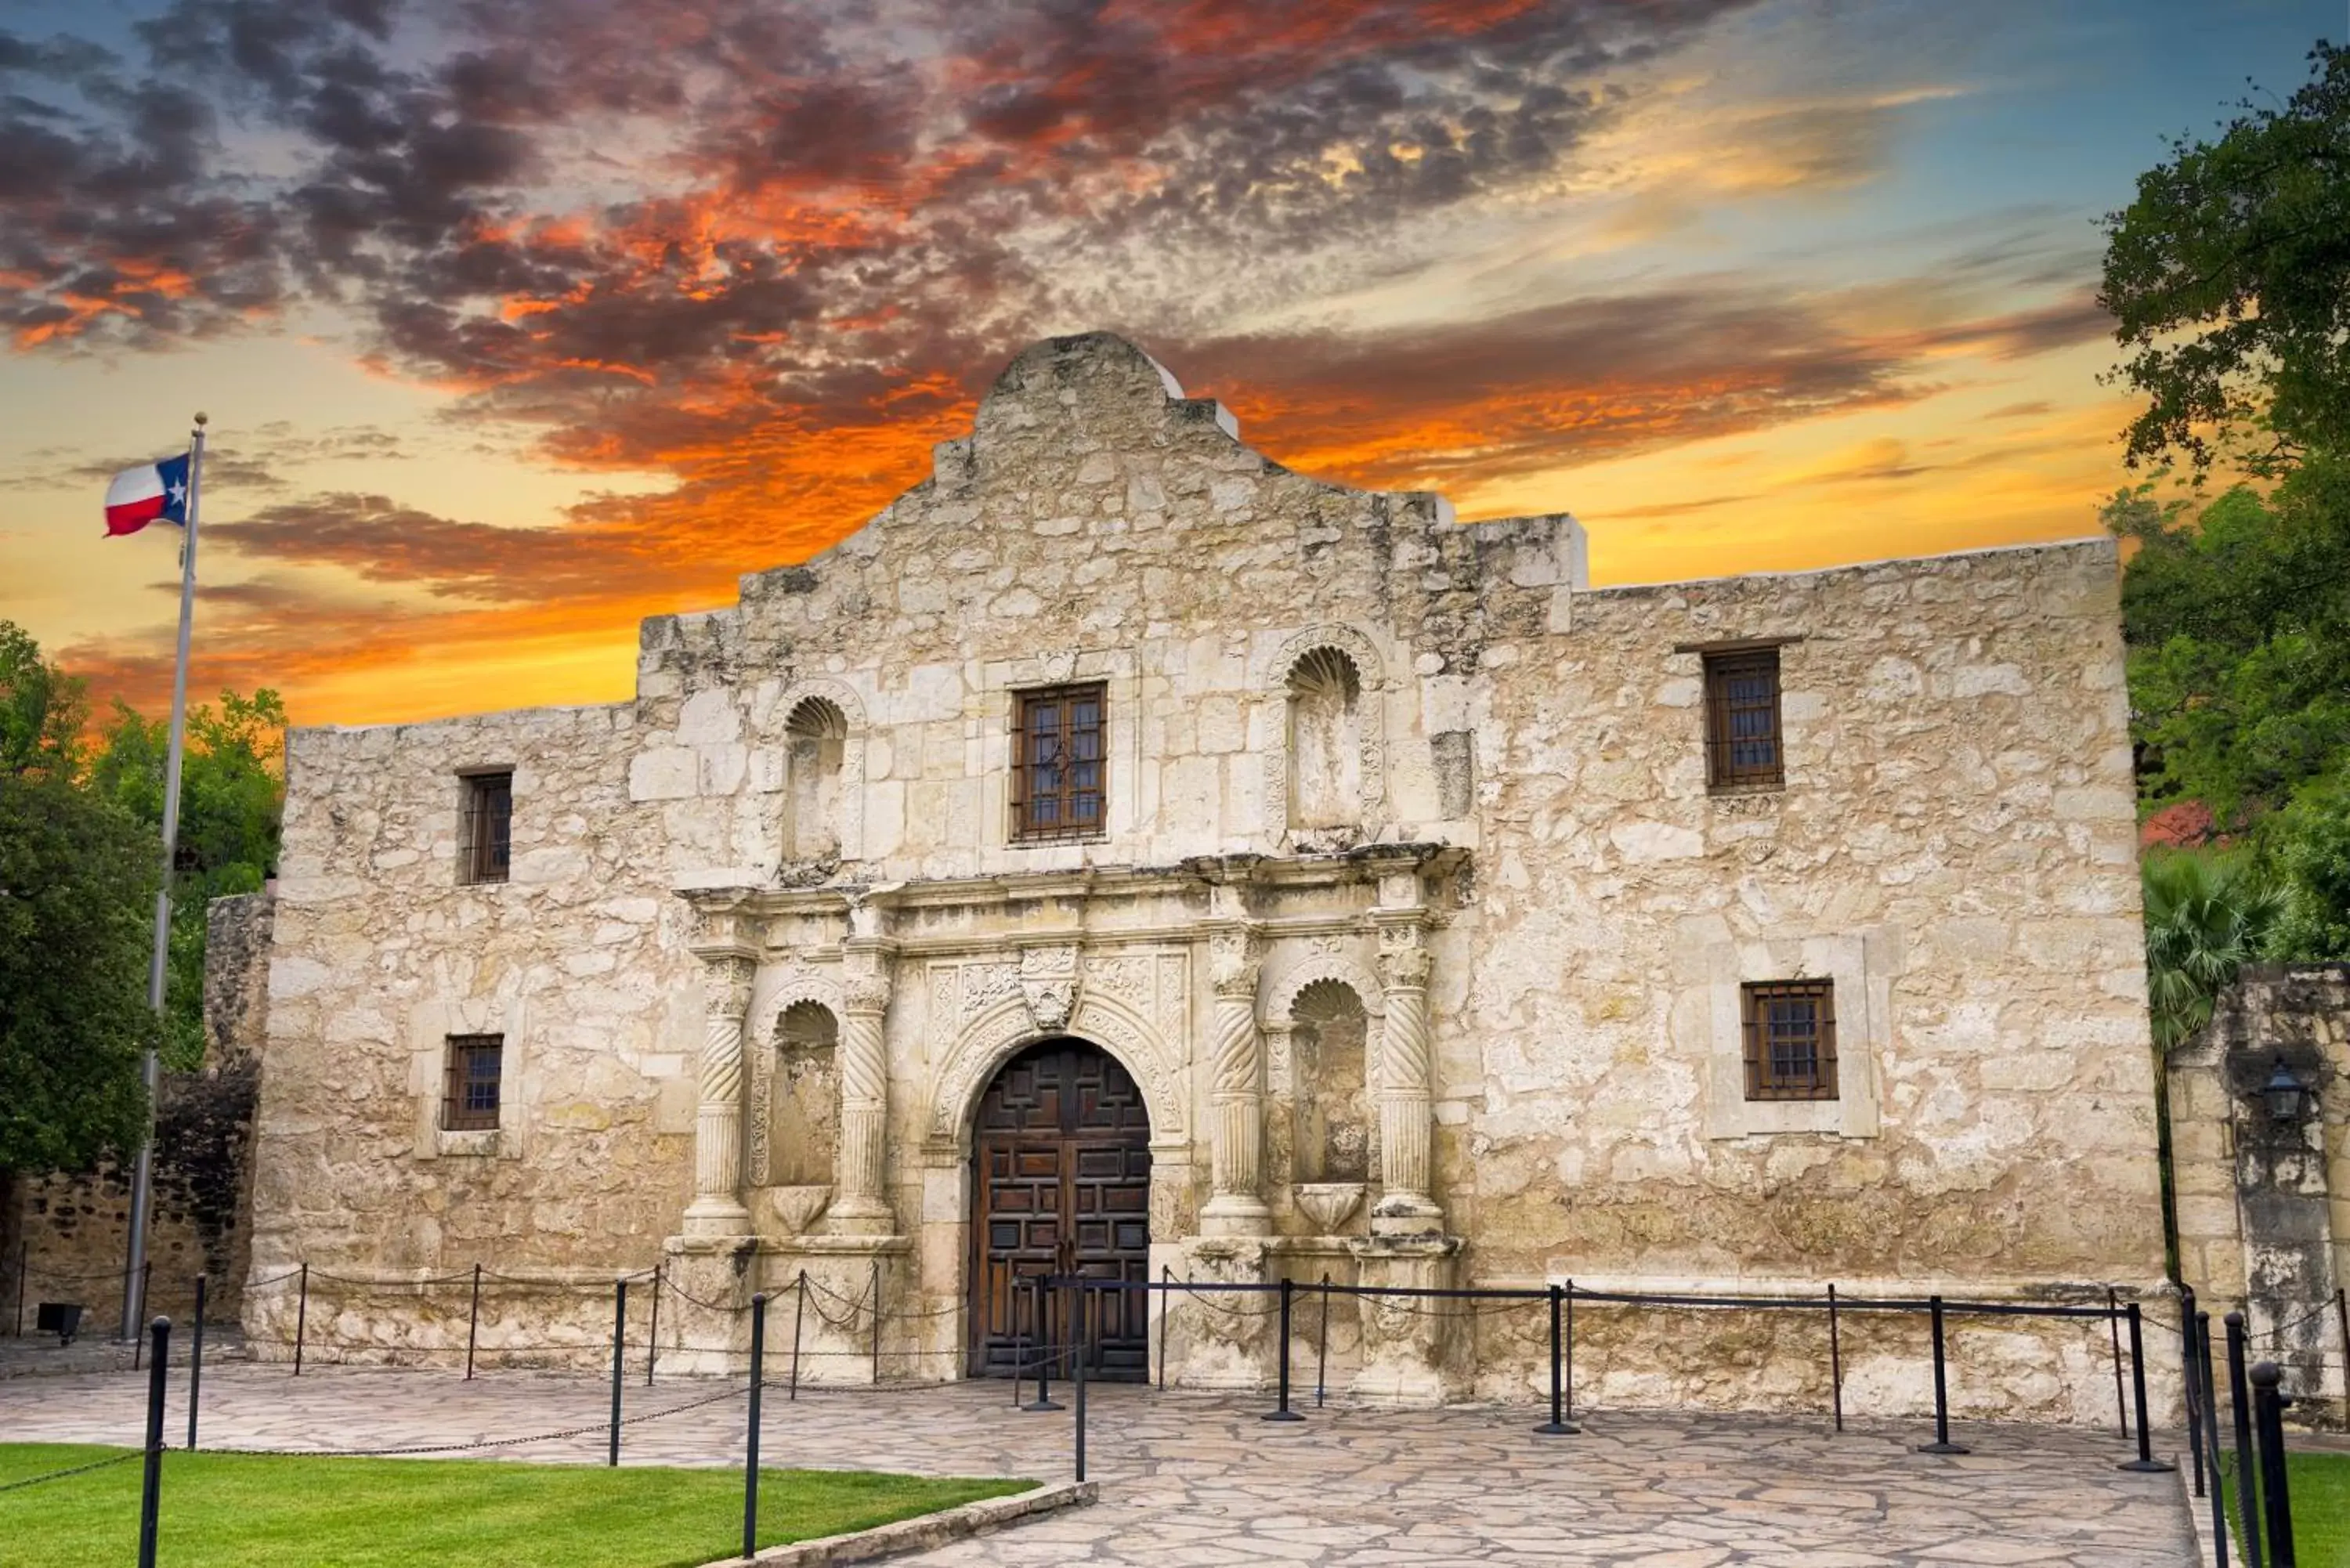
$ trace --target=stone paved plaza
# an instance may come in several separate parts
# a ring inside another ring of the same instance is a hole
[[[2070,1568],[2181,1568],[2195,1562],[2177,1476],[2119,1473],[2120,1445],[2111,1432],[1976,1426],[1957,1434],[1978,1450],[1967,1459],[1930,1459],[1908,1450],[1924,1434],[1908,1425],[1825,1433],[1824,1422],[1600,1411],[1576,1438],[1534,1438],[1532,1410],[1327,1408],[1288,1427],[1261,1421],[1263,1401],[1114,1385],[1091,1390],[1088,1474],[1101,1483],[1101,1502],[910,1561],[1027,1568],[1070,1563],[1204,1567],[1263,1563],[1326,1565],[1638,1564],[1652,1568],[1869,1568],[1895,1564],[2049,1564]],[[202,1433],[205,1447],[383,1448],[504,1438],[602,1420],[609,1388],[593,1379],[504,1371],[468,1383],[447,1372],[312,1369],[296,1380],[283,1366],[227,1363],[206,1368]],[[1014,1413],[1003,1384],[965,1384],[903,1391],[771,1394],[761,1442],[766,1463],[1061,1480],[1070,1472],[1071,1417]],[[0,1384],[0,1429],[16,1440],[139,1441],[144,1379],[75,1373]],[[627,1428],[624,1462],[739,1463],[744,1404],[739,1396]],[[715,1384],[682,1379],[626,1390],[631,1416],[672,1408],[719,1391]],[[600,1462],[603,1432],[496,1449],[506,1458]],[[185,1377],[174,1373],[172,1435],[183,1438]]]

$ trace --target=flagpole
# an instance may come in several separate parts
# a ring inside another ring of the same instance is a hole
[[[149,998],[159,1042],[166,1026],[165,1002],[171,917],[171,886],[175,866],[198,535],[199,500],[207,416],[201,411],[194,415],[183,533],[182,579],[161,828],[162,876],[155,898],[154,934],[149,980]],[[134,1341],[141,1333],[147,1238],[150,1220],[156,1098],[160,1081],[160,1061],[155,1044],[151,1041],[141,1064],[147,1100],[146,1125],[134,1164],[120,1337]]]

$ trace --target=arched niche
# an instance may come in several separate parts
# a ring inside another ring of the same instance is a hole
[[[1349,627],[1326,624],[1286,639],[1260,674],[1266,700],[1283,702],[1283,744],[1266,757],[1265,805],[1275,833],[1359,834],[1376,824],[1385,802],[1384,664],[1371,639]]]
[[[829,977],[794,966],[784,970],[754,1004],[745,1034],[750,1081],[744,1157],[747,1186],[829,1185],[837,1122],[837,1053],[840,1011],[837,989]]]
[[[785,726],[786,804],[784,818],[784,859],[796,862],[837,860],[843,855],[843,815],[848,727],[844,711],[830,697],[813,693],[800,698],[789,711]]]
[[[1377,1116],[1371,1086],[1373,1017],[1355,987],[1336,978],[1316,978],[1300,988],[1289,1006],[1285,1018],[1295,1079],[1293,1149],[1294,1179],[1300,1183],[1367,1182],[1370,1178]]]

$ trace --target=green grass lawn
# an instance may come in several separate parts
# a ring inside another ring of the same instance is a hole
[[[172,1452],[164,1456],[158,1568],[406,1568],[458,1563],[469,1568],[689,1568],[740,1551],[743,1490],[742,1470],[526,1464],[481,1459],[380,1459]],[[0,1568],[125,1568],[136,1561],[141,1465],[136,1460],[0,1495]],[[874,1526],[1034,1486],[1026,1480],[941,1480],[875,1473],[763,1469],[759,1543],[766,1546]],[[0,1444],[0,1484],[123,1452],[86,1445]]]
[[[2350,1568],[2350,1455],[2289,1451],[2286,1465],[2296,1558],[2300,1568]],[[2233,1447],[2225,1449],[2230,1473],[2227,1498],[2231,1525],[2235,1526],[2236,1562],[2241,1560],[2241,1520],[2237,1509],[2232,1476]]]

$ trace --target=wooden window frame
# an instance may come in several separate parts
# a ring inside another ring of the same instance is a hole
[[[1741,1008],[1746,1099],[1750,1101],[1828,1101],[1839,1098],[1833,980],[1823,979],[1748,982],[1742,986]],[[1806,1001],[1814,1002],[1810,1034],[1774,1033],[1772,1002]],[[1794,1048],[1785,1055],[1773,1047],[1783,1041]]]
[[[459,876],[461,885],[502,884],[511,879],[513,770],[500,768],[460,774],[462,791]],[[493,805],[503,802],[502,811]]]
[[[1767,644],[1706,651],[1702,656],[1708,790],[1714,794],[1740,794],[1775,791],[1785,787],[1785,746],[1783,711],[1783,670],[1778,644]],[[1766,673],[1769,685],[1767,701],[1736,694],[1733,681]],[[1740,735],[1740,719],[1767,712],[1767,730]],[[1741,747],[1750,748],[1767,741],[1770,754],[1767,763],[1738,756]]]
[[[498,1033],[452,1034],[446,1039],[441,1125],[443,1131],[457,1132],[494,1131],[499,1128],[502,1110],[503,1035]],[[492,1068],[486,1078],[474,1071],[474,1065],[486,1055]],[[486,1085],[487,1105],[477,1092]]]
[[[1011,838],[1015,845],[1095,840],[1106,835],[1107,809],[1107,683],[1097,681],[1072,683],[1022,691],[1014,693],[1011,799]],[[1040,761],[1031,754],[1034,742],[1050,733],[1061,748],[1055,758]],[[1073,717],[1079,703],[1090,699],[1097,717],[1091,725],[1078,725]],[[1058,722],[1049,732],[1036,728],[1035,716],[1049,707],[1059,710]],[[1057,788],[1040,794],[1035,777],[1050,766],[1058,778]],[[1096,771],[1093,789],[1079,788],[1076,770],[1089,763]],[[1090,758],[1072,755],[1089,734],[1094,753]],[[1048,801],[1054,805],[1050,821],[1035,820],[1040,805]],[[1091,816],[1080,815],[1080,805],[1088,795],[1094,804]]]

